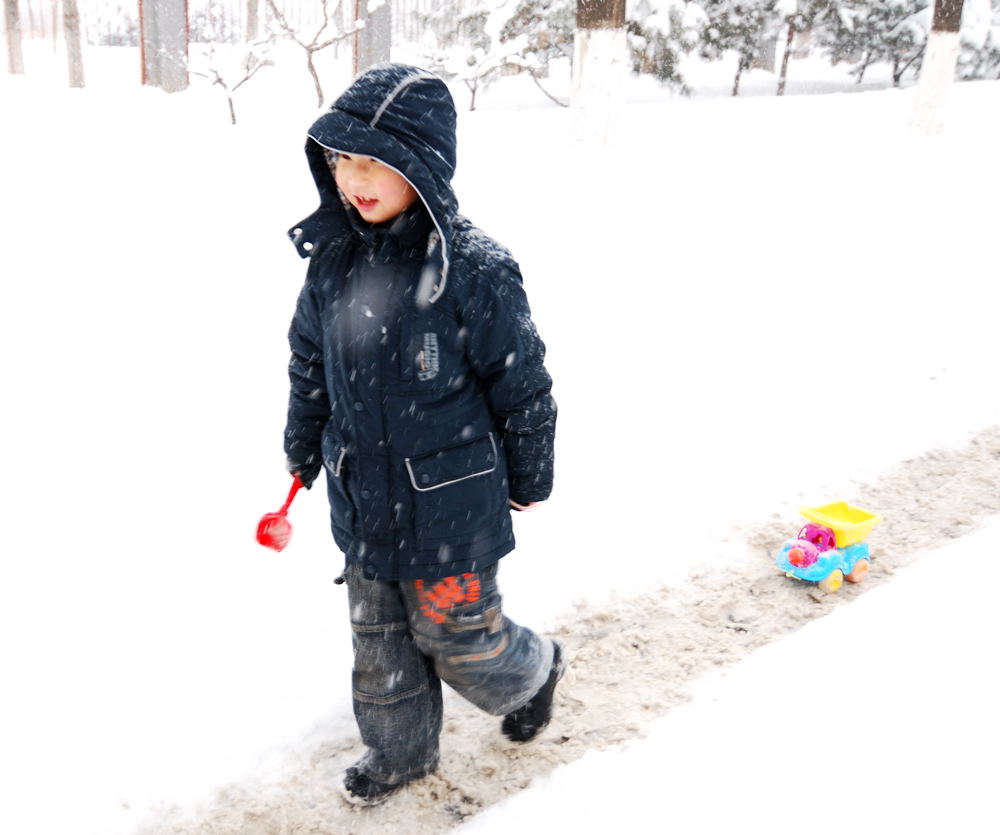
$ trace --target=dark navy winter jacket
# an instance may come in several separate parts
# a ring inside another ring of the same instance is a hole
[[[309,267],[290,330],[290,403],[284,443],[290,469],[308,483],[326,467],[334,541],[372,579],[435,578],[484,568],[514,548],[508,497],[522,504],[546,499],[551,491],[556,410],[544,361],[544,346],[533,326],[518,267],[511,254],[459,215],[451,183],[456,158],[455,109],[448,89],[439,78],[414,67],[387,65],[365,72],[310,129],[305,151],[320,194],[320,208],[289,232]],[[406,177],[421,199],[396,219],[374,226],[365,222],[338,192],[327,158],[332,151],[373,157]]]

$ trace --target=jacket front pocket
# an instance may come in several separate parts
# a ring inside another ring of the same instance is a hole
[[[405,459],[406,470],[414,493],[414,519],[416,540],[422,548],[446,543],[457,544],[467,541],[490,524],[506,504],[506,485],[500,452],[493,432],[478,439],[424,455]]]
[[[332,521],[334,526],[348,532],[354,533],[355,511],[347,490],[346,482],[348,477],[347,446],[331,438],[324,436],[322,444],[324,463],[328,473],[327,481]]]

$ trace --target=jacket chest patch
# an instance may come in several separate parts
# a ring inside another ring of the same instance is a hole
[[[439,346],[437,332],[425,332],[422,336],[421,348],[417,355],[417,376],[419,381],[428,381],[434,379],[438,374],[440,366]]]

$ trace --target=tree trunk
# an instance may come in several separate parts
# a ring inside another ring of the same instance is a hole
[[[741,57],[739,61],[737,71],[735,76],[732,94],[733,97],[737,97],[739,93],[739,87],[742,74],[745,68],[745,63],[743,58]]]
[[[621,103],[621,88],[629,67],[625,11],[625,0],[577,0],[577,26],[574,37],[573,75],[571,104],[575,112],[577,138],[602,145],[607,143],[609,133],[616,120],[616,112]]]
[[[939,135],[944,133],[948,94],[954,79],[960,46],[960,34],[963,0],[936,0],[931,31],[928,37],[924,58],[919,77],[916,100],[910,126],[915,133],[927,135]]]
[[[528,66],[527,71],[538,88],[552,101],[556,104],[562,107],[566,107],[568,106],[565,102],[561,101],[554,96],[547,90],[543,86],[540,81],[537,72]]]
[[[246,0],[246,26],[244,36],[245,42],[251,42],[257,39],[259,27],[258,17],[259,5],[259,0]]]
[[[963,8],[963,0],[936,0],[931,31],[944,32],[952,32],[956,33],[960,31]]]
[[[188,31],[187,0],[139,0],[140,18],[140,40],[143,69],[143,83],[161,88],[167,92],[176,92],[186,89],[188,85],[187,63]]]
[[[788,68],[789,62],[793,47],[793,43],[796,33],[796,28],[794,24],[789,23],[784,53],[782,59],[779,78],[779,82],[776,95],[780,96],[784,95],[786,85]]]
[[[388,62],[390,58],[391,36],[391,3],[384,2],[374,11],[368,13],[365,19],[365,27],[359,31],[355,40],[356,52],[356,74],[378,64]]]
[[[80,30],[80,18],[77,0],[63,0],[63,15],[64,29],[68,60],[69,80],[70,87],[81,88],[85,86]]]
[[[872,56],[871,52],[867,53],[860,69],[856,83],[860,85],[862,83],[863,77],[871,61]]]
[[[625,11],[626,5],[625,0],[577,0],[576,6],[577,29],[625,29],[626,21]]]
[[[306,49],[307,67],[313,81],[315,91],[317,95],[318,103],[318,107],[322,108],[324,101],[324,95],[319,76],[314,63],[313,56],[313,51]]]
[[[24,75],[24,70],[20,18],[18,0],[4,0],[5,10],[6,33],[8,57],[8,73],[18,75]]]

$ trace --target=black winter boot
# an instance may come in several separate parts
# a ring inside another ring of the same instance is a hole
[[[405,784],[398,784],[392,785],[380,783],[373,780],[354,766],[350,766],[346,771],[343,783],[342,795],[347,802],[353,805],[368,807],[381,804],[391,795],[401,788]]]
[[[506,715],[502,721],[501,730],[511,740],[517,742],[526,742],[532,740],[549,724],[552,714],[552,705],[555,687],[565,672],[565,664],[563,660],[563,647],[560,641],[553,640],[553,654],[552,665],[548,678],[537,693],[522,707]]]

